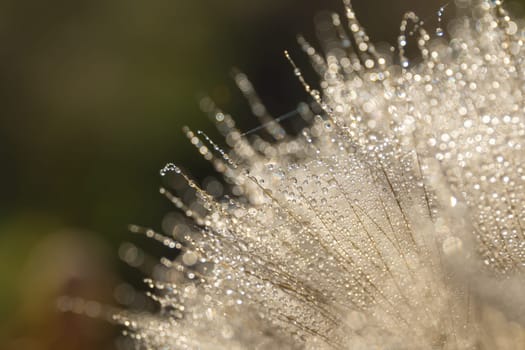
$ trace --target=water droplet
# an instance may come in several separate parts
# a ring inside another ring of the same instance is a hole
[[[178,174],[182,173],[181,172],[180,168],[175,165],[176,164],[171,163],[167,163],[160,171],[160,175],[163,176],[170,172],[174,172]]]
[[[442,27],[443,17],[444,12],[446,7],[448,6],[448,4],[439,8],[438,13],[437,11],[438,21],[438,26],[436,29],[436,35],[440,37],[441,37],[444,35],[444,31]]]

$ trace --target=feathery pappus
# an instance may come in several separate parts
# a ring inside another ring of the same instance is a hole
[[[169,163],[160,173],[178,178],[194,191],[196,200],[189,204],[163,187],[162,191],[185,216],[163,234],[132,225],[133,232],[141,232],[180,252],[175,260],[163,258],[158,275],[147,281],[161,310],[158,314],[119,313],[115,318],[142,349],[525,349],[525,30],[522,22],[511,18],[499,0],[458,1],[465,6],[465,14],[450,22],[446,36],[443,29],[431,30],[412,11],[403,17],[396,50],[376,48],[355,16],[350,0],[344,0],[345,16],[332,14],[321,53],[301,37],[298,41],[320,77],[320,91],[311,87],[288,54],[293,70],[314,104],[300,104],[297,112],[308,125],[297,135],[288,135],[277,120],[271,118],[245,74],[237,72],[234,79],[272,142],[238,130],[234,119],[206,98],[200,104],[209,113],[228,146],[225,151],[203,133],[184,130],[189,139],[231,187],[231,196],[218,196],[208,192],[175,165]],[[410,41],[419,48],[418,59],[408,59],[405,52]]]

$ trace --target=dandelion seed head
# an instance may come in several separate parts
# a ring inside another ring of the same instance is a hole
[[[235,70],[234,79],[273,143],[237,130],[234,120],[206,98],[200,103],[224,136],[228,152],[203,133],[184,130],[190,141],[231,186],[232,197],[214,195],[211,185],[202,187],[171,162],[160,171],[162,176],[172,171],[196,193],[191,204],[164,189],[160,190],[186,216],[173,223],[167,235],[135,227],[130,228],[181,252],[175,260],[163,259],[151,281],[151,298],[161,306],[158,314],[119,313],[116,320],[126,326],[128,335],[147,349],[276,349],[401,349],[516,349],[524,346],[525,304],[522,294],[525,287],[525,161],[524,32],[497,1],[472,1],[468,8],[469,15],[455,19],[446,34],[441,27],[445,6],[438,10],[439,27],[432,36],[416,13],[407,13],[402,20],[396,53],[377,50],[355,16],[349,0],[344,0],[346,16],[330,15],[330,44],[321,55],[301,36],[297,40],[321,78],[322,92],[312,89],[288,53],[292,69],[314,103],[301,105],[296,111],[309,125],[296,136],[290,136],[269,114],[245,74]],[[413,40],[421,51],[419,60],[408,60],[404,49]],[[139,250],[130,244],[120,255],[134,263],[139,257]]]

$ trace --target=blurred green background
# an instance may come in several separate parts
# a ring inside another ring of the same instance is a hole
[[[60,295],[75,295],[113,305],[119,289],[139,284],[142,274],[118,261],[118,248],[121,242],[133,240],[125,228],[131,222],[160,229],[162,218],[172,209],[158,193],[158,187],[163,183],[158,171],[166,162],[175,161],[200,181],[210,174],[210,168],[190,145],[181,131],[183,125],[207,131],[217,139],[212,125],[198,107],[198,97],[207,93],[225,110],[232,113],[242,129],[248,130],[258,124],[232,83],[229,70],[235,65],[248,74],[271,113],[277,116],[288,112],[306,97],[283,56],[283,49],[289,49],[312,82],[316,79],[295,42],[295,34],[302,33],[315,44],[314,16],[321,10],[343,12],[341,0],[224,0],[220,1],[186,0],[68,0],[2,0],[0,4],[0,189],[0,349],[115,349],[115,329],[107,323],[56,311],[56,298]],[[410,8],[426,19],[431,31],[437,24],[437,9],[447,1],[354,0],[355,9],[373,40],[395,43],[402,14]],[[146,246],[155,256],[155,246],[139,240],[137,244]],[[455,10],[451,9],[444,16],[449,18]]]

